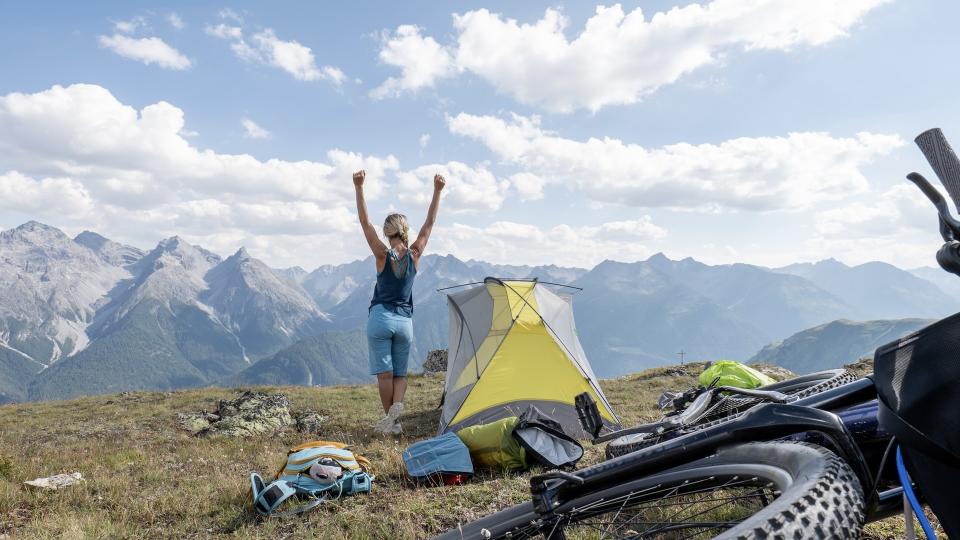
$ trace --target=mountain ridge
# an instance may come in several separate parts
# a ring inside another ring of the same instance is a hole
[[[0,399],[43,399],[118,390],[203,386],[231,379],[266,359],[300,358],[300,373],[306,375],[305,350],[326,358],[311,368],[306,380],[349,382],[365,380],[365,341],[362,334],[375,278],[373,256],[339,265],[322,265],[311,271],[296,267],[274,270],[242,248],[226,258],[174,235],[147,251],[121,244],[88,230],[71,239],[56,227],[32,221],[0,234],[0,341],[6,375],[0,371]],[[773,269],[742,263],[711,266],[689,257],[675,261],[660,252],[640,262],[604,261],[590,269],[549,265],[504,265],[429,253],[422,259],[414,292],[414,344],[410,366],[416,370],[428,350],[447,346],[447,306],[442,287],[480,281],[487,276],[531,278],[584,288],[572,295],[580,338],[597,374],[608,377],[673,362],[681,348],[690,359],[746,358],[801,331],[840,319],[869,320],[915,289],[919,298],[952,298],[929,281],[885,263],[850,267],[831,260]],[[880,278],[896,284],[886,304],[862,295],[885,287]],[[839,282],[873,279],[859,287],[859,295],[837,289]],[[934,306],[939,312],[960,304],[960,298]],[[284,371],[267,364],[256,369],[276,375]],[[293,375],[283,383],[303,384]]]
[[[804,330],[779,341],[767,345],[747,361],[751,363],[766,363],[778,365],[799,373],[806,373],[828,369],[854,362],[863,357],[872,357],[875,349],[930,324],[934,321],[929,319],[909,318],[911,319],[859,321],[838,320]]]

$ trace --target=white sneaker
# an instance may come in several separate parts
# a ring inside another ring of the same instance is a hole
[[[397,424],[397,420],[404,410],[404,406],[402,402],[395,402],[390,407],[386,415],[379,421],[375,424],[374,429],[382,433],[390,433],[392,430],[394,425]]]
[[[401,424],[398,421],[397,423],[393,425],[390,431],[392,435],[400,435],[403,433]]]

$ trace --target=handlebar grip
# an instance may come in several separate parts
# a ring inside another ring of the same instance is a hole
[[[946,189],[958,210],[960,210],[960,161],[947,140],[940,128],[933,128],[919,134],[914,140]]]

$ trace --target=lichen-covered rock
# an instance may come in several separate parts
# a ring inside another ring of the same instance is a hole
[[[329,418],[313,411],[306,411],[295,415],[295,424],[297,431],[307,434],[320,434],[322,428]]]
[[[795,378],[797,375],[791,371],[780,366],[769,364],[752,364],[749,366],[772,378],[777,381],[782,381],[788,379]]]
[[[437,349],[429,351],[423,365],[424,372],[429,373],[434,373],[447,372],[448,352],[446,349]]]
[[[195,413],[177,413],[177,424],[180,429],[187,431],[194,435],[210,428],[211,424],[219,420],[219,416],[205,412]]]
[[[864,357],[853,363],[845,365],[844,368],[852,372],[859,377],[865,377],[874,373],[874,361],[873,357]]]
[[[247,391],[234,400],[220,400],[215,414],[205,412],[198,413],[178,414],[178,425],[193,434],[203,436],[221,436],[242,437],[274,433],[294,423],[288,398],[284,395]]]

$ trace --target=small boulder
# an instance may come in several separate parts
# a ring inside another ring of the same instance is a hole
[[[197,413],[177,413],[177,424],[180,429],[187,431],[194,435],[210,428],[211,424],[219,420],[219,416],[204,412]]]
[[[39,478],[24,482],[27,485],[34,487],[45,489],[56,490],[73,485],[83,480],[81,473],[76,472],[68,474],[60,474],[49,477]]]
[[[291,413],[289,399],[284,395],[247,391],[233,400],[220,400],[215,413],[202,412],[198,413],[178,413],[178,426],[192,434],[202,436],[224,436],[241,437],[264,434],[272,434],[294,423]]]
[[[448,360],[448,351],[445,349],[438,349],[429,351],[423,365],[424,373],[441,373],[446,372]]]
[[[864,357],[853,363],[845,365],[844,368],[859,377],[865,377],[874,373],[874,361],[873,357]]]
[[[798,376],[791,371],[780,366],[769,364],[752,364],[749,366],[755,369],[777,381],[780,381],[793,378]]]
[[[295,424],[297,431],[307,434],[317,434],[321,433],[321,429],[326,423],[329,418],[313,411],[306,411],[295,415]]]

